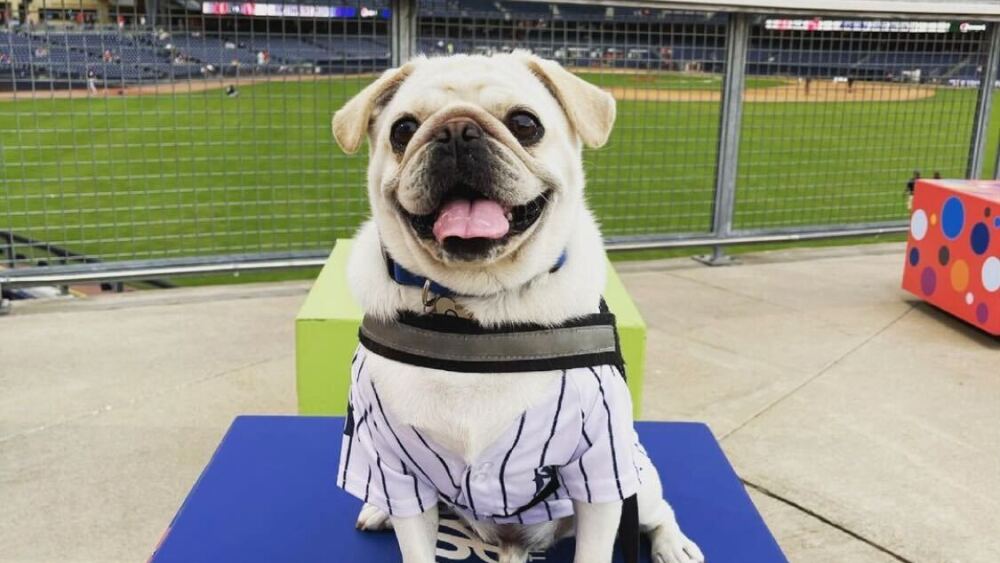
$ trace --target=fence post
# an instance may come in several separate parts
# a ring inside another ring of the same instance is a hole
[[[390,40],[391,46],[391,62],[393,67],[397,67],[408,61],[417,51],[417,0],[391,0],[391,35]]]
[[[145,13],[146,21],[146,28],[150,29],[155,35],[155,29],[158,24],[157,18],[159,9],[158,0],[145,0],[146,15]]]
[[[717,159],[712,234],[719,239],[727,238],[732,233],[743,104],[743,96],[746,78],[747,53],[749,41],[749,13],[731,13],[727,24],[725,71],[723,77]],[[699,261],[709,265],[723,265],[732,263],[731,257],[727,256],[722,246],[714,246],[711,255],[696,257]]]
[[[993,22],[989,24],[989,29],[986,39],[988,51],[987,59],[982,73],[974,121],[966,176],[970,179],[974,179],[982,177],[988,135],[994,88],[1000,63],[1000,23]]]

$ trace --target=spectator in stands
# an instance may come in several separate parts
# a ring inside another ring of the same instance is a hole
[[[660,47],[660,58],[663,63],[667,65],[671,65],[673,58],[673,53],[671,47]]]
[[[35,47],[34,54],[35,58],[44,58],[48,56],[49,52],[48,48],[43,46]]]
[[[257,52],[257,64],[261,66],[265,64],[264,50]]]
[[[908,211],[912,211],[912,205],[915,189],[916,183],[921,179],[921,174],[919,170],[913,172],[913,177],[908,181],[906,185],[907,203],[907,207]]]
[[[106,63],[111,62],[114,60],[114,56],[110,49],[105,49],[102,55],[102,60]]]

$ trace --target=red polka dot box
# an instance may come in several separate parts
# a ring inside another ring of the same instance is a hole
[[[1000,181],[950,180],[921,180],[916,186],[911,216],[905,268],[902,287],[922,299],[994,335],[1000,335]]]

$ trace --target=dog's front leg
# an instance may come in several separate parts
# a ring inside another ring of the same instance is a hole
[[[574,563],[608,563],[612,561],[614,546],[623,504],[621,501],[591,504],[574,500],[574,509],[576,520],[576,545]]]
[[[392,525],[396,535],[404,563],[434,563],[439,519],[439,513],[436,505],[419,515],[408,517],[391,517]]]

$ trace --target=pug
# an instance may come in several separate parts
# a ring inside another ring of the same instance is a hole
[[[582,149],[606,144],[617,113],[613,97],[554,63],[517,50],[506,55],[417,58],[384,73],[335,113],[332,134],[345,153],[356,153],[367,136],[369,151],[367,182],[371,216],[357,234],[349,264],[349,284],[369,323],[409,323],[438,341],[510,333],[512,327],[559,328],[602,313],[606,258],[598,225],[585,203]],[[619,366],[471,372],[433,366],[383,352],[363,340],[353,363],[350,413],[343,440],[339,485],[365,501],[356,525],[362,530],[394,529],[405,563],[434,562],[440,506],[455,512],[485,541],[498,546],[502,563],[519,563],[567,535],[576,535],[576,563],[610,563],[625,499],[635,496],[640,530],[649,537],[655,563],[689,563],[705,561],[698,547],[681,532],[657,474],[634,434],[629,393]],[[466,333],[433,333],[434,326],[461,326]]]

